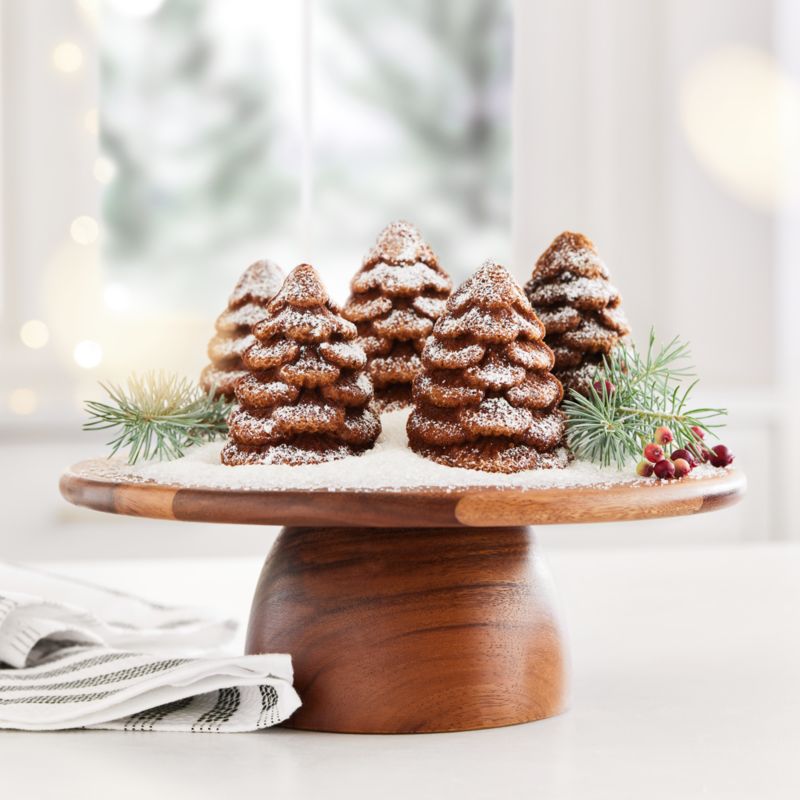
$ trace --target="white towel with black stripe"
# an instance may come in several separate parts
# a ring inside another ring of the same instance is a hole
[[[155,604],[135,596],[17,566],[0,564],[0,729],[53,730],[87,727],[120,730],[161,731],[239,732],[263,729],[287,719],[301,704],[293,686],[290,655],[274,654],[233,657],[200,656],[219,647],[235,633],[235,622],[196,609]]]

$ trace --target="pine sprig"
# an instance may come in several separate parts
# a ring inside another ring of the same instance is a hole
[[[128,464],[134,464],[141,459],[148,460],[152,458],[167,460],[180,457],[188,447],[213,440],[228,433],[226,420],[231,405],[222,398],[215,398],[213,389],[207,394],[187,379],[162,372],[149,372],[142,376],[131,375],[124,388],[113,384],[100,384],[109,397],[110,402],[86,401],[85,407],[90,419],[82,426],[86,431],[117,429],[115,437],[108,443],[113,457],[120,449],[128,448]]]
[[[689,359],[689,346],[677,338],[656,349],[655,333],[651,331],[647,351],[644,357],[634,346],[618,348],[603,358],[587,397],[573,391],[563,405],[567,418],[567,443],[577,456],[606,466],[613,464],[621,468],[641,455],[644,445],[652,439],[655,428],[665,424],[675,436],[675,447],[697,449],[697,440],[691,429],[695,426],[708,433],[724,425],[714,421],[728,412],[723,408],[692,407],[690,401],[691,393],[697,384]]]

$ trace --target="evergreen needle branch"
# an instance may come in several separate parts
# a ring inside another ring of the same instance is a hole
[[[632,408],[623,406],[619,408],[619,412],[639,416],[666,422],[684,421],[689,416],[695,417],[702,412],[712,415],[723,415],[727,413],[725,409],[718,408],[698,409],[693,412],[686,414],[669,413],[664,411],[651,410],[639,408]],[[710,427],[721,427],[720,425]]]
[[[725,409],[707,407],[689,408],[689,399],[697,383],[689,359],[689,346],[676,337],[663,346],[657,347],[655,333],[651,331],[646,353],[642,354],[634,347],[620,347],[604,358],[595,376],[595,384],[586,396],[573,391],[563,405],[567,420],[567,442],[577,456],[608,466],[612,464],[622,468],[630,461],[640,457],[644,444],[652,440],[655,426],[667,423],[675,438],[675,448],[684,447],[697,449],[698,441],[692,429],[696,427],[709,434],[723,425],[718,420],[727,413]],[[690,379],[690,383],[684,387],[683,382]]]
[[[213,390],[206,394],[186,378],[162,372],[150,372],[140,377],[134,374],[129,378],[125,387],[100,383],[110,402],[86,401],[85,407],[90,419],[82,426],[84,430],[115,430],[115,436],[108,442],[112,456],[122,449],[128,449],[128,463],[133,464],[140,460],[179,458],[189,446],[211,441],[228,433],[226,420],[231,405],[222,398],[217,399]]]

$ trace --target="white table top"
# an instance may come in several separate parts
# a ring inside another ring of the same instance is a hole
[[[709,549],[586,551],[560,552],[549,557],[571,633],[573,666],[572,710],[559,718],[510,728],[455,734],[380,736],[321,734],[276,729],[256,734],[223,735],[126,733],[82,731],[55,734],[0,732],[0,791],[3,797],[42,800],[53,798],[232,798],[416,800],[454,798],[608,800],[690,800],[694,798],[769,800],[800,796],[800,547],[775,545]],[[260,564],[252,559],[205,561],[111,562],[59,565],[59,571],[146,593],[156,600],[219,605],[244,617]]]

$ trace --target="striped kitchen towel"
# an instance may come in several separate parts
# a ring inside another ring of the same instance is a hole
[[[292,685],[291,657],[283,654],[231,657],[202,656],[230,639],[236,627],[234,622],[194,609],[155,604],[138,597],[20,567],[0,563],[0,728],[51,730],[88,727],[121,730],[223,732],[253,731],[274,725],[289,717],[301,703]]]

